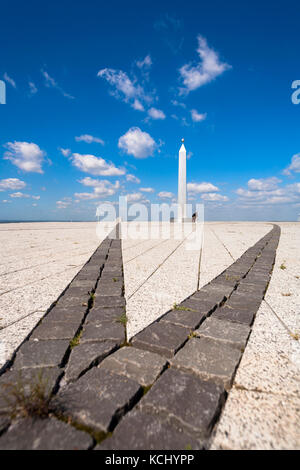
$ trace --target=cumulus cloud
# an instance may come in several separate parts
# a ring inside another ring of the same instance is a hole
[[[72,164],[81,171],[97,176],[118,176],[123,175],[126,173],[125,169],[116,167],[112,162],[108,162],[102,158],[87,154],[88,155],[84,155],[77,153],[73,153],[71,157]]]
[[[6,178],[8,179],[4,179],[0,180],[0,191],[18,190],[22,189],[26,187],[26,183],[23,181],[17,178]]]
[[[165,113],[161,110],[157,109],[153,107],[149,109],[148,112],[149,117],[155,120],[162,120],[166,118],[166,117]]]
[[[36,94],[38,90],[36,86],[33,82],[30,81],[28,82],[30,95],[32,95]]]
[[[136,62],[137,67],[140,69],[149,69],[152,65],[152,60],[150,55],[147,55],[143,60],[137,61]]]
[[[66,209],[69,205],[70,207],[71,202],[68,198],[66,199],[56,201],[57,210],[58,209]]]
[[[4,159],[9,160],[13,164],[22,170],[28,172],[43,173],[42,166],[43,161],[46,154],[38,145],[34,143],[24,142],[18,142],[9,142],[4,146],[9,150],[4,153]]]
[[[220,189],[211,183],[207,182],[202,182],[200,183],[188,183],[187,186],[187,191],[192,194],[203,193],[210,193],[218,191]]]
[[[253,178],[248,181],[248,187],[250,191],[267,191],[276,189],[279,183],[281,183],[281,180],[276,177],[272,177],[268,178],[254,179]]]
[[[130,193],[125,195],[127,198],[127,202],[136,202],[140,201],[144,198],[143,194],[142,194],[138,192],[136,193]]]
[[[74,195],[76,199],[83,200],[89,200],[99,198],[113,196],[120,187],[119,181],[117,181],[113,184],[107,180],[101,180],[95,179],[88,177],[86,177],[79,181],[84,186],[93,188],[93,193],[86,193],[88,192],[80,193],[75,193]]]
[[[291,176],[292,172],[299,173],[300,171],[300,153],[296,154],[292,157],[290,165],[285,169],[284,169],[282,173],[289,176],[290,174]]]
[[[132,174],[127,174],[126,176],[126,180],[129,182],[134,182],[132,183],[140,184],[141,180],[134,175]]]
[[[142,188],[143,187],[139,188],[140,191],[148,193],[153,193],[154,191],[154,189],[150,187],[144,187]]]
[[[150,93],[146,93],[144,89],[141,85],[137,83],[136,79],[131,79],[126,73],[121,70],[117,70],[108,68],[104,68],[98,72],[97,76],[106,80],[112,88],[111,94],[115,97],[125,102],[130,104],[134,109],[142,111],[144,108],[143,103],[150,103],[153,99]]]
[[[23,192],[18,192],[14,193],[11,193],[10,196],[12,198],[30,198],[30,195],[22,193]]]
[[[60,151],[64,157],[66,157],[70,156],[71,152],[71,150],[69,149],[59,148]]]
[[[48,72],[42,69],[41,72],[45,80],[45,86],[49,88],[54,88],[60,92],[63,96],[69,99],[75,99],[74,96],[70,95],[70,94],[65,92],[58,84],[55,79],[48,74]]]
[[[226,202],[229,200],[227,196],[224,196],[220,194],[216,193],[206,193],[202,194],[201,198],[206,201],[210,201],[215,202],[215,201],[220,202]]]
[[[198,111],[194,109],[192,109],[191,112],[192,120],[195,122],[200,122],[206,119],[207,115],[206,113],[198,113]]]
[[[231,66],[221,61],[218,54],[208,46],[206,39],[199,34],[197,38],[198,42],[198,46],[197,50],[200,60],[196,65],[188,64],[183,65],[179,70],[180,76],[184,86],[180,90],[180,94],[187,94],[212,81],[227,70],[231,68]]]
[[[156,148],[156,144],[154,140],[147,132],[143,132],[140,128],[136,127],[131,127],[124,135],[119,138],[118,147],[122,150],[138,159],[143,159],[153,155]]]
[[[171,199],[175,196],[174,195],[172,192],[162,191],[158,193],[158,197],[162,199]]]
[[[3,76],[4,80],[8,83],[14,88],[16,88],[16,83],[14,79],[13,79],[5,72]]]
[[[104,145],[104,141],[101,139],[88,134],[84,134],[84,135],[74,137],[77,142],[84,142],[89,144],[94,143],[98,143],[102,145]]]
[[[185,103],[180,102],[176,100],[171,100],[172,105],[177,107],[181,107],[185,109],[186,107]]]

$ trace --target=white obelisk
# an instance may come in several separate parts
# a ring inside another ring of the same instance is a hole
[[[181,222],[186,218],[186,150],[184,144],[184,139],[182,139],[182,143],[181,147],[179,151],[179,160],[178,183],[178,221]]]

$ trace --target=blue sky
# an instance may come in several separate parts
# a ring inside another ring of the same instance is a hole
[[[300,46],[299,20],[300,12],[297,1],[246,1],[240,2],[150,1],[64,1],[42,2],[1,1],[0,30],[0,79],[6,84],[6,105],[0,105],[0,220],[94,220],[96,206],[101,202],[118,200],[119,195],[127,194],[129,202],[170,202],[177,197],[178,150],[183,136],[188,154],[187,174],[190,203],[204,202],[206,220],[298,220],[300,213],[300,104],[292,103],[292,83],[300,78],[299,56]]]

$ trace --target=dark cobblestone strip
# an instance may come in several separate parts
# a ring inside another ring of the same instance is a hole
[[[41,370],[49,376],[49,385],[56,393],[51,405],[58,420],[53,417],[32,422],[28,419],[15,421],[0,439],[0,448],[92,448],[98,440],[97,449],[156,449],[182,450],[207,448],[212,431],[220,413],[251,330],[252,323],[269,281],[281,229],[275,227],[230,267],[208,284],[138,334],[127,345],[124,330],[126,322],[121,240],[105,240],[91,259],[91,266],[80,272],[67,297],[61,296],[56,308],[63,308],[67,319],[61,329],[56,327],[60,314],[54,312],[52,327],[35,331],[28,343],[35,342],[46,345],[46,350],[41,347],[37,363],[26,349],[23,355],[16,354],[20,370],[16,367],[6,374],[27,373],[30,384],[32,372]],[[71,314],[77,296],[86,308],[70,347],[69,336],[75,332]],[[87,290],[90,276],[101,262],[101,275],[96,276],[92,298]],[[35,438],[44,430],[48,440]],[[10,380],[15,383],[16,377],[12,375]],[[65,440],[58,439],[63,432]],[[50,339],[58,334],[58,339]],[[7,422],[1,426],[7,428]]]
[[[232,265],[207,285],[192,295],[134,337],[131,342],[132,348],[123,348],[103,361],[100,367],[106,367],[115,373],[122,374],[141,383],[143,374],[153,369],[139,358],[138,350],[162,358],[167,363],[159,374],[156,368],[156,378],[148,388],[149,390],[131,411],[124,416],[110,437],[97,446],[96,450],[130,449],[179,450],[208,448],[211,434],[220,414],[251,331],[251,325],[267,288],[270,278],[280,234],[280,228],[275,225],[270,232],[246,252]],[[127,354],[131,350],[130,358]]]
[[[91,448],[95,442],[91,435],[108,432],[121,415],[142,392],[140,385],[117,376],[115,380],[111,373],[103,368],[97,382],[97,369],[90,370],[123,344],[126,338],[125,327],[126,320],[124,294],[123,264],[120,239],[112,240],[108,237],[101,244],[86,264],[19,348],[9,369],[0,378],[0,435],[0,448],[25,449],[71,449]],[[44,389],[43,393],[44,397],[55,396],[48,404],[48,418],[42,420],[37,417],[31,418],[13,419],[11,426],[11,411],[20,408],[20,397],[23,407],[41,385]],[[81,419],[76,410],[76,406],[70,408],[70,403],[76,402],[77,388],[84,387],[80,392],[85,398],[82,413],[87,413],[88,408],[94,405],[105,410],[106,417],[96,425],[88,419]],[[105,400],[97,402],[98,394],[96,383],[101,390],[106,382],[111,397],[110,408]],[[84,395],[84,390],[95,390],[95,401],[90,400],[89,391]],[[36,439],[42,431],[47,438]],[[71,422],[75,426],[70,426],[62,421]],[[89,431],[90,435],[83,431]]]

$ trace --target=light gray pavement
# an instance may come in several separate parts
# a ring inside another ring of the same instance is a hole
[[[227,401],[212,444],[212,449],[300,449],[300,346],[299,342],[300,330],[300,228],[300,223],[281,223],[281,234],[272,278],[265,298],[258,312],[251,335],[237,372],[233,387]]]
[[[96,223],[21,223],[17,224],[0,224],[0,368],[29,333],[45,312],[70,282],[99,245],[100,241],[96,234]]]
[[[201,287],[213,279],[243,254],[245,250],[254,244],[271,229],[272,225],[264,223],[218,223],[208,222],[204,224],[203,237],[199,239],[191,249],[189,237],[185,240],[164,239],[163,237],[158,237],[153,240],[136,240],[136,244],[131,238],[123,239],[123,252],[125,283],[125,295],[127,303],[127,334],[129,339],[159,317],[176,303],[179,303],[194,292],[198,286]]]

